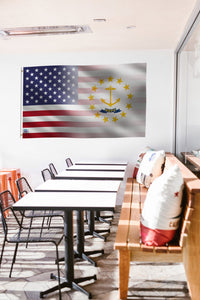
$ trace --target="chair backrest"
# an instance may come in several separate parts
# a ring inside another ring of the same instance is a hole
[[[30,192],[34,192],[33,191],[30,185],[25,177],[22,177],[16,180],[16,184],[18,189],[19,194],[19,198],[21,198],[26,194]]]
[[[46,168],[41,171],[42,175],[44,181],[46,181],[53,178],[53,174],[51,172],[48,168]]]
[[[69,158],[68,158],[65,160],[68,167],[72,166],[73,164],[71,159]]]
[[[9,190],[7,190],[0,193],[0,205],[1,219],[5,236],[7,237],[8,231],[8,224],[10,224],[12,219],[12,228],[14,224],[14,223],[18,225],[18,227],[21,227],[21,223],[23,218],[21,212],[17,211],[15,212],[13,209],[13,204],[16,202],[12,194]],[[11,218],[12,214],[15,218],[15,219]],[[9,217],[6,217],[6,214],[7,216],[9,212]],[[9,221],[9,222],[7,221],[8,219]]]
[[[58,173],[53,163],[50,163],[49,166],[49,168],[51,172],[54,176],[58,174]]]

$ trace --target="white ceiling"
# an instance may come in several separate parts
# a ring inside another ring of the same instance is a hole
[[[70,35],[18,37],[0,38],[0,53],[5,53],[30,52],[36,53],[76,51],[105,51],[128,50],[155,49],[175,49],[180,39],[186,24],[196,4],[196,0],[91,0],[7,0],[0,0],[0,28],[39,26],[74,25],[88,25],[92,28],[92,33]],[[94,22],[93,18],[106,18],[107,22]],[[126,28],[131,25],[137,26],[131,30]]]

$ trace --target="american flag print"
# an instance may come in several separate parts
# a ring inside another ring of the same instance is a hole
[[[22,133],[22,138],[85,138],[130,137],[145,137],[146,113],[146,63],[135,63],[133,64],[111,65],[71,66],[73,65],[35,66],[25,67],[22,69],[23,77],[23,102]]]

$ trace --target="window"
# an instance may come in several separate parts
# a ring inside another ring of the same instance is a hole
[[[180,157],[182,152],[189,152],[200,149],[200,15],[198,14],[196,18],[185,39],[179,49],[177,53],[177,104],[176,127],[176,154]]]

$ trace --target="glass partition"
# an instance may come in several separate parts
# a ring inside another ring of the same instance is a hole
[[[184,160],[184,162],[188,162],[189,155],[193,155],[200,156],[200,16],[197,16],[196,20],[188,33],[177,54],[177,104],[176,127],[176,155]]]

